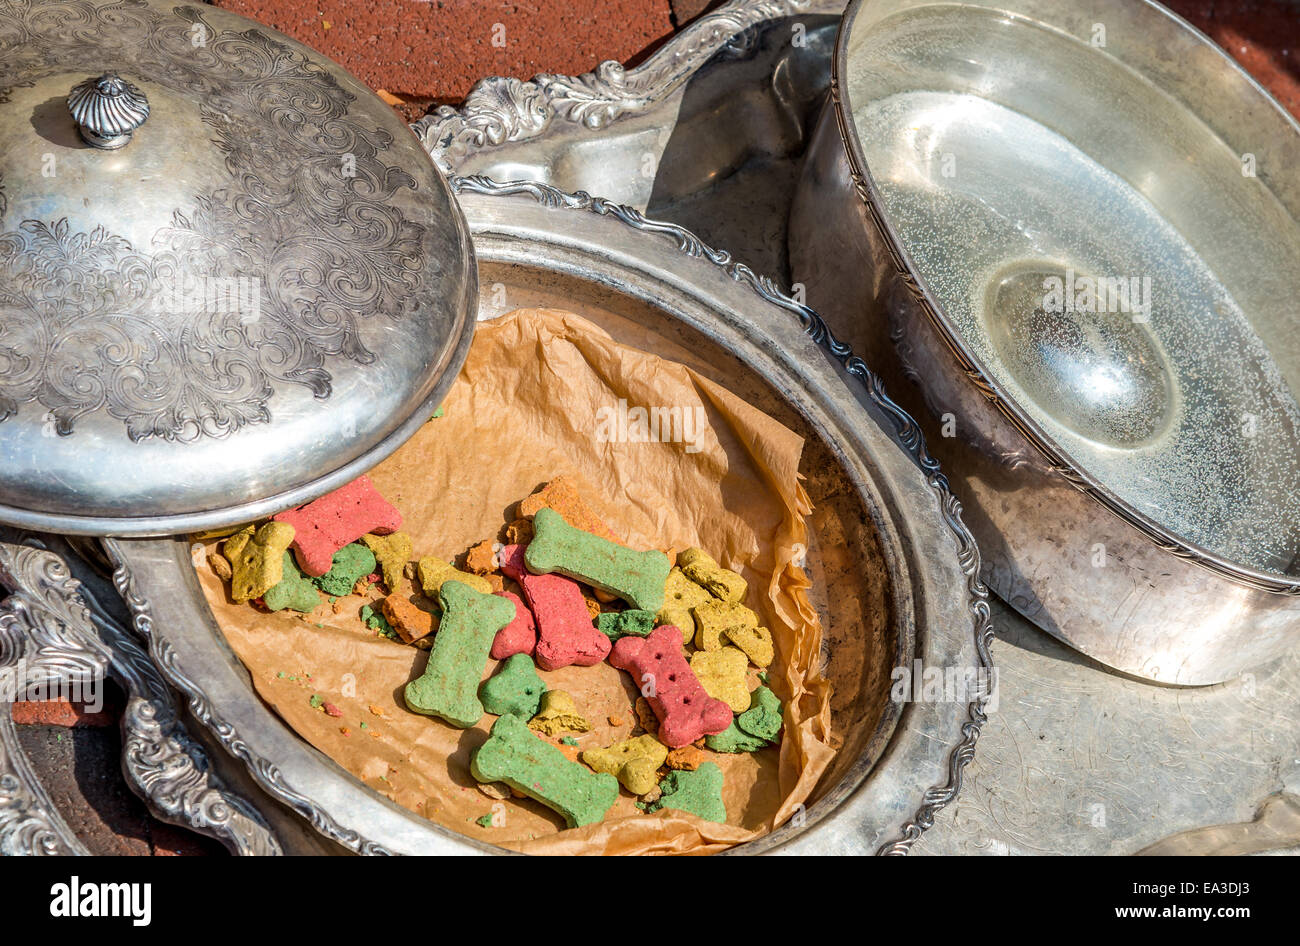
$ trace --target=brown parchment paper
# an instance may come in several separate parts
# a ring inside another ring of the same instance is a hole
[[[479,840],[537,854],[713,853],[761,835],[792,816],[835,756],[830,733],[830,686],[818,669],[822,628],[805,592],[809,582],[796,562],[808,538],[804,520],[811,508],[797,473],[803,442],[795,433],[683,365],[617,344],[596,325],[568,312],[524,309],[480,325],[464,368],[437,417],[369,475],[379,490],[401,511],[417,557],[433,553],[450,560],[481,539],[496,539],[517,501],[560,474],[575,476],[611,528],[632,548],[703,548],[749,581],[748,602],[772,629],[777,655],[768,682],[786,706],[782,746],[751,754],[708,754],[724,771],[727,824],[713,824],[673,810],[644,815],[625,790],[602,823],[566,831],[558,815],[531,799],[494,800],[479,790],[469,771],[470,755],[485,739],[495,716],[466,731],[404,709],[402,688],[424,669],[425,652],[376,637],[357,617],[361,605],[380,596],[348,596],[300,618],[288,611],[270,615],[230,601],[223,585],[205,564],[197,566],[206,597],[230,644],[249,670],[259,694],[296,732],[375,790],[419,814]],[[628,737],[633,732],[635,690],[628,675],[606,664],[541,673],[549,688],[569,691],[593,727],[574,747],[559,746],[569,756]],[[705,408],[707,423],[691,450],[682,442],[626,442],[600,435],[601,408],[617,412],[621,400],[633,407]],[[334,718],[309,705],[314,694],[338,707],[343,716]],[[496,811],[496,825],[484,828],[474,820]]]

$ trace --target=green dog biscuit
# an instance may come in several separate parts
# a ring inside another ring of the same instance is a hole
[[[519,717],[505,714],[494,723],[487,741],[471,757],[471,773],[480,782],[502,782],[549,807],[564,817],[569,828],[601,821],[619,796],[619,783],[614,776],[604,773],[594,773],[581,764],[571,761],[557,748],[535,735]]]
[[[766,740],[749,734],[741,730],[733,719],[729,727],[720,734],[705,736],[705,743],[708,748],[714,751],[724,753],[733,753],[754,752],[764,748],[769,744]]]
[[[334,554],[331,567],[325,574],[315,578],[314,582],[319,589],[329,595],[342,596],[351,594],[357,581],[373,572],[377,566],[374,554],[362,544],[354,543],[345,546]]]
[[[660,783],[661,797],[646,807],[647,812],[654,812],[665,808],[679,810],[694,814],[704,820],[722,823],[726,821],[726,809],[721,795],[723,784],[723,773],[716,763],[706,762],[693,771],[674,770]]]
[[[612,640],[617,640],[625,636],[647,637],[653,630],[655,625],[655,614],[649,611],[632,609],[617,613],[611,612],[600,614],[596,622],[598,629]]]
[[[588,584],[624,599],[636,609],[658,612],[663,605],[664,587],[671,565],[666,555],[654,550],[639,552],[570,526],[559,513],[544,507],[534,515],[534,537],[524,550],[525,565],[535,574],[558,573]]]
[[[284,609],[306,612],[313,610],[321,601],[314,583],[299,570],[292,554],[287,551],[283,555],[283,578],[263,595],[263,601],[269,611],[278,611]]]
[[[513,715],[528,719],[537,713],[546,685],[536,673],[532,659],[526,654],[520,653],[509,657],[492,677],[482,683],[479,688],[479,697],[486,712],[498,716]]]
[[[735,723],[743,732],[771,743],[776,741],[782,726],[782,703],[767,686],[760,686],[751,695],[751,707],[736,718]]]
[[[380,611],[369,604],[361,606],[359,614],[360,619],[370,628],[376,631],[381,635],[391,640],[402,642],[400,636]]]
[[[496,633],[515,618],[515,605],[507,598],[479,593],[459,581],[447,581],[440,588],[439,598],[443,614],[442,622],[432,645],[423,675],[407,685],[404,692],[406,705],[415,713],[437,716],[460,728],[468,728],[475,725],[483,715],[484,708],[477,695],[478,686]]]

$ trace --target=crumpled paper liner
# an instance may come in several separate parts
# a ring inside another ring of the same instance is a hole
[[[818,669],[822,630],[806,595],[809,580],[792,561],[806,544],[810,504],[797,472],[804,441],[789,429],[689,368],[616,343],[593,323],[564,311],[519,310],[479,327],[466,363],[445,402],[445,415],[432,420],[370,475],[377,488],[401,511],[417,557],[434,553],[450,560],[481,539],[496,539],[516,502],[561,473],[577,477],[609,526],[634,548],[703,548],[749,581],[748,603],[772,631],[777,655],[768,682],[785,704],[785,728],[780,749],[748,754],[707,753],[724,771],[727,824],[713,824],[676,811],[642,814],[625,790],[602,823],[565,831],[560,817],[532,799],[495,800],[480,792],[468,769],[471,752],[487,738],[494,716],[465,731],[404,709],[403,687],[424,669],[425,652],[378,638],[357,617],[364,598],[349,595],[308,615],[268,614],[230,601],[223,585],[205,564],[198,567],[204,593],[232,648],[248,668],[259,694],[296,732],[375,790],[418,813],[478,840],[536,854],[710,854],[762,835],[793,816],[835,756],[830,729],[830,685]],[[569,691],[593,726],[566,755],[625,739],[633,732],[635,691],[629,675],[606,664],[540,673],[550,688]],[[697,453],[681,442],[610,442],[598,436],[601,408],[617,410],[621,398],[628,406],[704,408],[708,423],[695,440]],[[342,711],[337,719],[309,705],[314,694]],[[496,825],[482,828],[474,819],[496,812]]]

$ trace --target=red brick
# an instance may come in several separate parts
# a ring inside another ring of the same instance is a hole
[[[607,58],[626,62],[671,31],[670,0],[522,0],[516,3],[458,0],[215,0],[215,4],[272,26],[341,63],[374,90],[384,90],[413,104],[402,112],[413,119],[432,103],[458,103],[477,79],[491,74],[530,78],[538,72],[581,74]],[[494,25],[504,26],[504,46],[494,44]]]
[[[12,704],[11,716],[15,723],[23,725],[38,725],[71,727],[101,727],[117,725],[119,713],[108,707],[99,712],[87,712],[84,705],[60,699],[44,701],[23,701]]]
[[[674,23],[679,28],[693,20],[707,10],[719,6],[723,0],[670,0],[670,4]]]

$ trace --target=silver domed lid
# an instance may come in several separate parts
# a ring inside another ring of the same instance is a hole
[[[388,106],[333,62],[268,28],[211,6],[154,0],[19,0],[0,5],[0,523],[53,531],[126,535],[182,532],[237,522],[302,502],[352,479],[396,448],[434,411],[464,359],[474,326],[478,282],[467,229],[449,188],[414,135]]]

